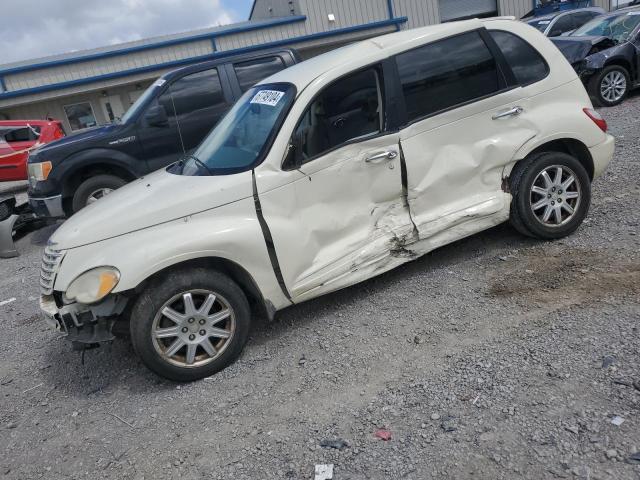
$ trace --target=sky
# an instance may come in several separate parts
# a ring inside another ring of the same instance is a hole
[[[187,31],[195,29],[247,20],[251,6],[252,0],[0,0],[0,64],[36,58],[60,53],[99,47],[160,35]]]

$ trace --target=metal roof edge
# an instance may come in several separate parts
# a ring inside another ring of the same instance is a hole
[[[340,35],[376,28],[404,23],[408,21],[408,17],[405,16],[364,24],[290,38],[231,50],[224,51],[202,56],[194,57],[167,62],[95,76],[13,91],[0,93],[0,100],[13,98],[85,84],[143,73],[210,60],[277,47],[289,45],[293,43]]]
[[[0,75],[7,75],[43,69],[57,66],[80,63],[93,60],[123,55],[136,52],[154,49],[206,39],[213,39],[232,34],[262,29],[285,24],[296,23],[302,21],[306,21],[307,16],[301,15],[292,17],[284,17],[265,21],[258,24],[234,28],[230,28],[219,32],[212,32],[161,41],[144,45],[140,45],[81,56],[43,62],[4,69],[0,69]]]

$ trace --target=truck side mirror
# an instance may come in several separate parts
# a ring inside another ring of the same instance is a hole
[[[169,121],[167,113],[165,107],[162,105],[154,105],[149,108],[145,114],[145,119],[147,124],[151,126],[160,127],[166,127],[169,125]]]

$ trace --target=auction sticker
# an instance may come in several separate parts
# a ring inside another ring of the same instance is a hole
[[[276,106],[285,94],[281,91],[271,90],[259,90],[255,95],[249,103],[255,104],[259,104],[271,106]]]

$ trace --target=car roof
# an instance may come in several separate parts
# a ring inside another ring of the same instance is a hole
[[[181,76],[185,73],[198,71],[226,63],[261,58],[267,56],[289,54],[295,59],[299,59],[299,55],[294,49],[286,48],[279,48],[277,49],[272,49],[251,53],[221,56],[217,58],[203,62],[182,67],[179,68],[166,73],[160,78],[167,80],[171,80],[177,76]]]
[[[32,125],[36,125],[41,126],[51,124],[57,124],[61,122],[57,120],[44,120],[40,119],[38,120],[19,120],[0,120],[0,126],[26,126],[27,124]]]
[[[551,20],[557,17],[566,15],[585,11],[589,11],[598,12],[604,14],[605,10],[599,7],[586,7],[584,8],[574,9],[558,11],[551,13],[533,17],[522,19],[528,23],[531,22],[536,22],[542,20]]]
[[[363,61],[372,63],[393,54],[394,51],[405,47],[409,49],[412,45],[419,46],[427,40],[434,41],[458,33],[462,33],[484,27],[483,21],[475,19],[461,21],[450,22],[397,32],[375,37],[348,45],[317,56],[281,71],[263,80],[258,84],[282,83],[293,83],[300,92],[316,79],[323,74],[359,59],[359,64]],[[515,20],[515,17],[507,17],[511,20]]]
[[[629,13],[630,12],[636,11],[640,11],[640,6],[632,6],[630,7],[626,7],[615,10],[607,13],[602,16],[605,17],[612,17],[625,15]]]

